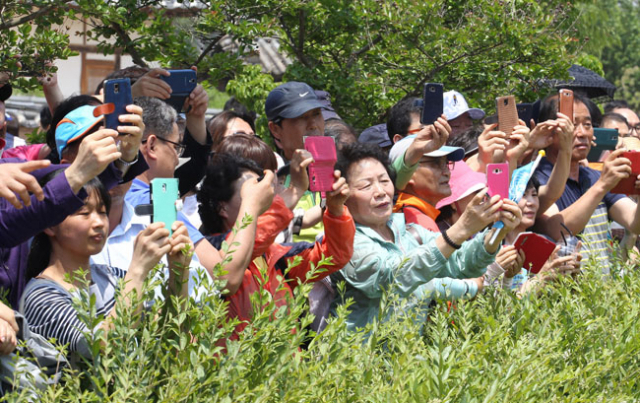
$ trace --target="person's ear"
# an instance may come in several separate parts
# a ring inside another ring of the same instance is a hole
[[[269,121],[268,124],[269,129],[274,139],[275,143],[279,149],[283,149],[281,140],[282,138],[283,130],[282,126],[281,126],[277,124],[272,121]]]
[[[393,139],[393,143],[396,143],[404,138],[404,137],[398,134],[394,134]]]
[[[43,233],[44,232],[47,235],[51,237],[55,236],[55,232],[54,228],[56,227],[51,227],[44,229]]]
[[[157,153],[158,141],[158,137],[152,134],[147,137],[147,141],[141,144],[141,149],[144,153],[145,157],[148,157],[152,159],[158,159]]]
[[[228,212],[228,203],[224,202],[221,202],[220,205],[219,211],[218,213],[223,220],[224,221],[226,222],[228,218],[229,213]]]

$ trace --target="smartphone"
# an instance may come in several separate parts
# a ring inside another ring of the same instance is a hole
[[[598,128],[594,128],[594,138],[597,145],[593,146],[587,156],[587,160],[590,162],[596,162],[600,161],[601,156],[603,152],[607,150],[611,151],[614,150],[618,142],[619,135],[617,129]]]
[[[486,172],[487,180],[488,194],[491,198],[495,195],[500,195],[501,199],[508,198],[509,196],[509,167],[508,163],[493,163],[491,164],[487,164]]]
[[[327,136],[309,136],[304,138],[304,148],[311,153],[315,161],[310,164],[308,169],[309,175],[310,190],[316,192],[324,192],[331,191],[334,181],[333,173],[335,164],[337,160],[337,156],[335,142],[334,138]]]
[[[514,243],[515,250],[523,250],[525,255],[525,259],[523,267],[531,273],[536,274],[540,271],[555,249],[556,244],[548,239],[538,234],[531,232],[524,232],[519,234]]]
[[[113,112],[105,115],[105,127],[110,129],[117,130],[118,125],[130,125],[130,123],[120,123],[118,120],[119,115],[128,114],[125,106],[133,104],[133,101],[131,91],[131,83],[129,78],[120,79],[106,80],[104,84],[104,100],[105,104],[111,103],[115,106]]]
[[[520,120],[524,121],[526,126],[529,127],[531,119],[533,119],[534,109],[534,107],[532,103],[520,103],[516,105],[516,106],[518,117]]]
[[[179,198],[178,178],[156,178],[151,181],[151,203],[153,207],[152,222],[163,222],[166,228],[172,233],[171,227],[177,219],[177,213],[176,202]]]
[[[518,115],[515,98],[514,96],[504,96],[496,98],[496,108],[498,115],[498,130],[503,132],[510,136],[515,126],[519,124]]]
[[[432,125],[443,113],[443,84],[437,83],[425,83],[423,89],[422,112],[420,122],[425,125]]]
[[[168,103],[179,113],[182,113],[183,106],[186,99],[197,86],[197,76],[195,71],[190,69],[186,69],[184,70],[168,70],[171,76],[159,76],[159,78],[169,84],[172,90],[171,97],[167,100],[164,101]]]
[[[610,191],[611,193],[631,195],[640,194],[640,190],[635,188],[635,184],[637,176],[640,175],[640,151],[627,151],[622,153],[621,157],[628,158],[631,162],[631,167],[632,171],[630,175],[626,178],[619,181],[617,185]]]
[[[573,91],[566,89],[559,89],[559,104],[558,111],[566,116],[573,121],[573,103],[574,105],[573,96]]]

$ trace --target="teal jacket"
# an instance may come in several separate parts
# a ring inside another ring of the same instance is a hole
[[[461,249],[456,251],[446,260],[435,244],[435,239],[439,234],[431,232],[417,225],[413,225],[422,240],[422,244],[407,230],[403,214],[396,213],[391,216],[388,225],[394,233],[395,242],[386,242],[374,231],[368,227],[356,224],[356,234],[354,240],[354,253],[348,264],[332,275],[333,285],[341,281],[346,281],[346,291],[344,297],[337,295],[331,306],[331,312],[335,314],[337,306],[349,298],[353,298],[347,323],[351,330],[363,327],[377,318],[385,320],[390,312],[386,312],[380,317],[380,305],[384,290],[389,289],[409,304],[404,307],[417,307],[419,317],[426,317],[429,302],[436,296],[443,299],[457,298],[475,295],[477,288],[471,284],[467,290],[465,283],[445,278],[473,278],[483,275],[487,266],[495,260],[495,254],[489,254],[484,247],[484,233],[479,234],[471,240],[464,242]]]

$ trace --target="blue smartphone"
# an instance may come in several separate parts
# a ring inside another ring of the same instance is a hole
[[[117,130],[118,125],[130,125],[130,123],[121,123],[118,121],[118,117],[123,114],[129,114],[126,110],[127,105],[133,104],[133,101],[131,93],[131,83],[129,78],[120,79],[106,80],[104,84],[104,99],[105,103],[112,103],[115,107],[112,113],[105,115],[105,127],[110,129]]]
[[[166,228],[172,233],[171,227],[177,219],[177,215],[176,202],[179,198],[178,178],[156,178],[151,181],[151,201],[153,208],[152,222],[163,222]]]
[[[443,84],[437,83],[425,83],[423,89],[422,111],[420,121],[423,125],[432,125],[443,113]]]
[[[195,71],[190,69],[183,70],[168,70],[171,76],[160,76],[159,78],[169,84],[172,90],[171,98],[165,101],[173,107],[178,113],[182,113],[183,106],[186,99],[197,86],[197,76]]]

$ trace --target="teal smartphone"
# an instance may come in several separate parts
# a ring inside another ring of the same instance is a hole
[[[172,233],[171,227],[177,219],[177,215],[176,202],[179,198],[178,178],[156,178],[151,181],[151,201],[153,208],[152,222],[163,222],[168,230]]]
[[[618,129],[594,128],[594,138],[597,146],[592,146],[587,158],[588,162],[599,162],[601,155],[604,151],[614,151],[618,141]]]

